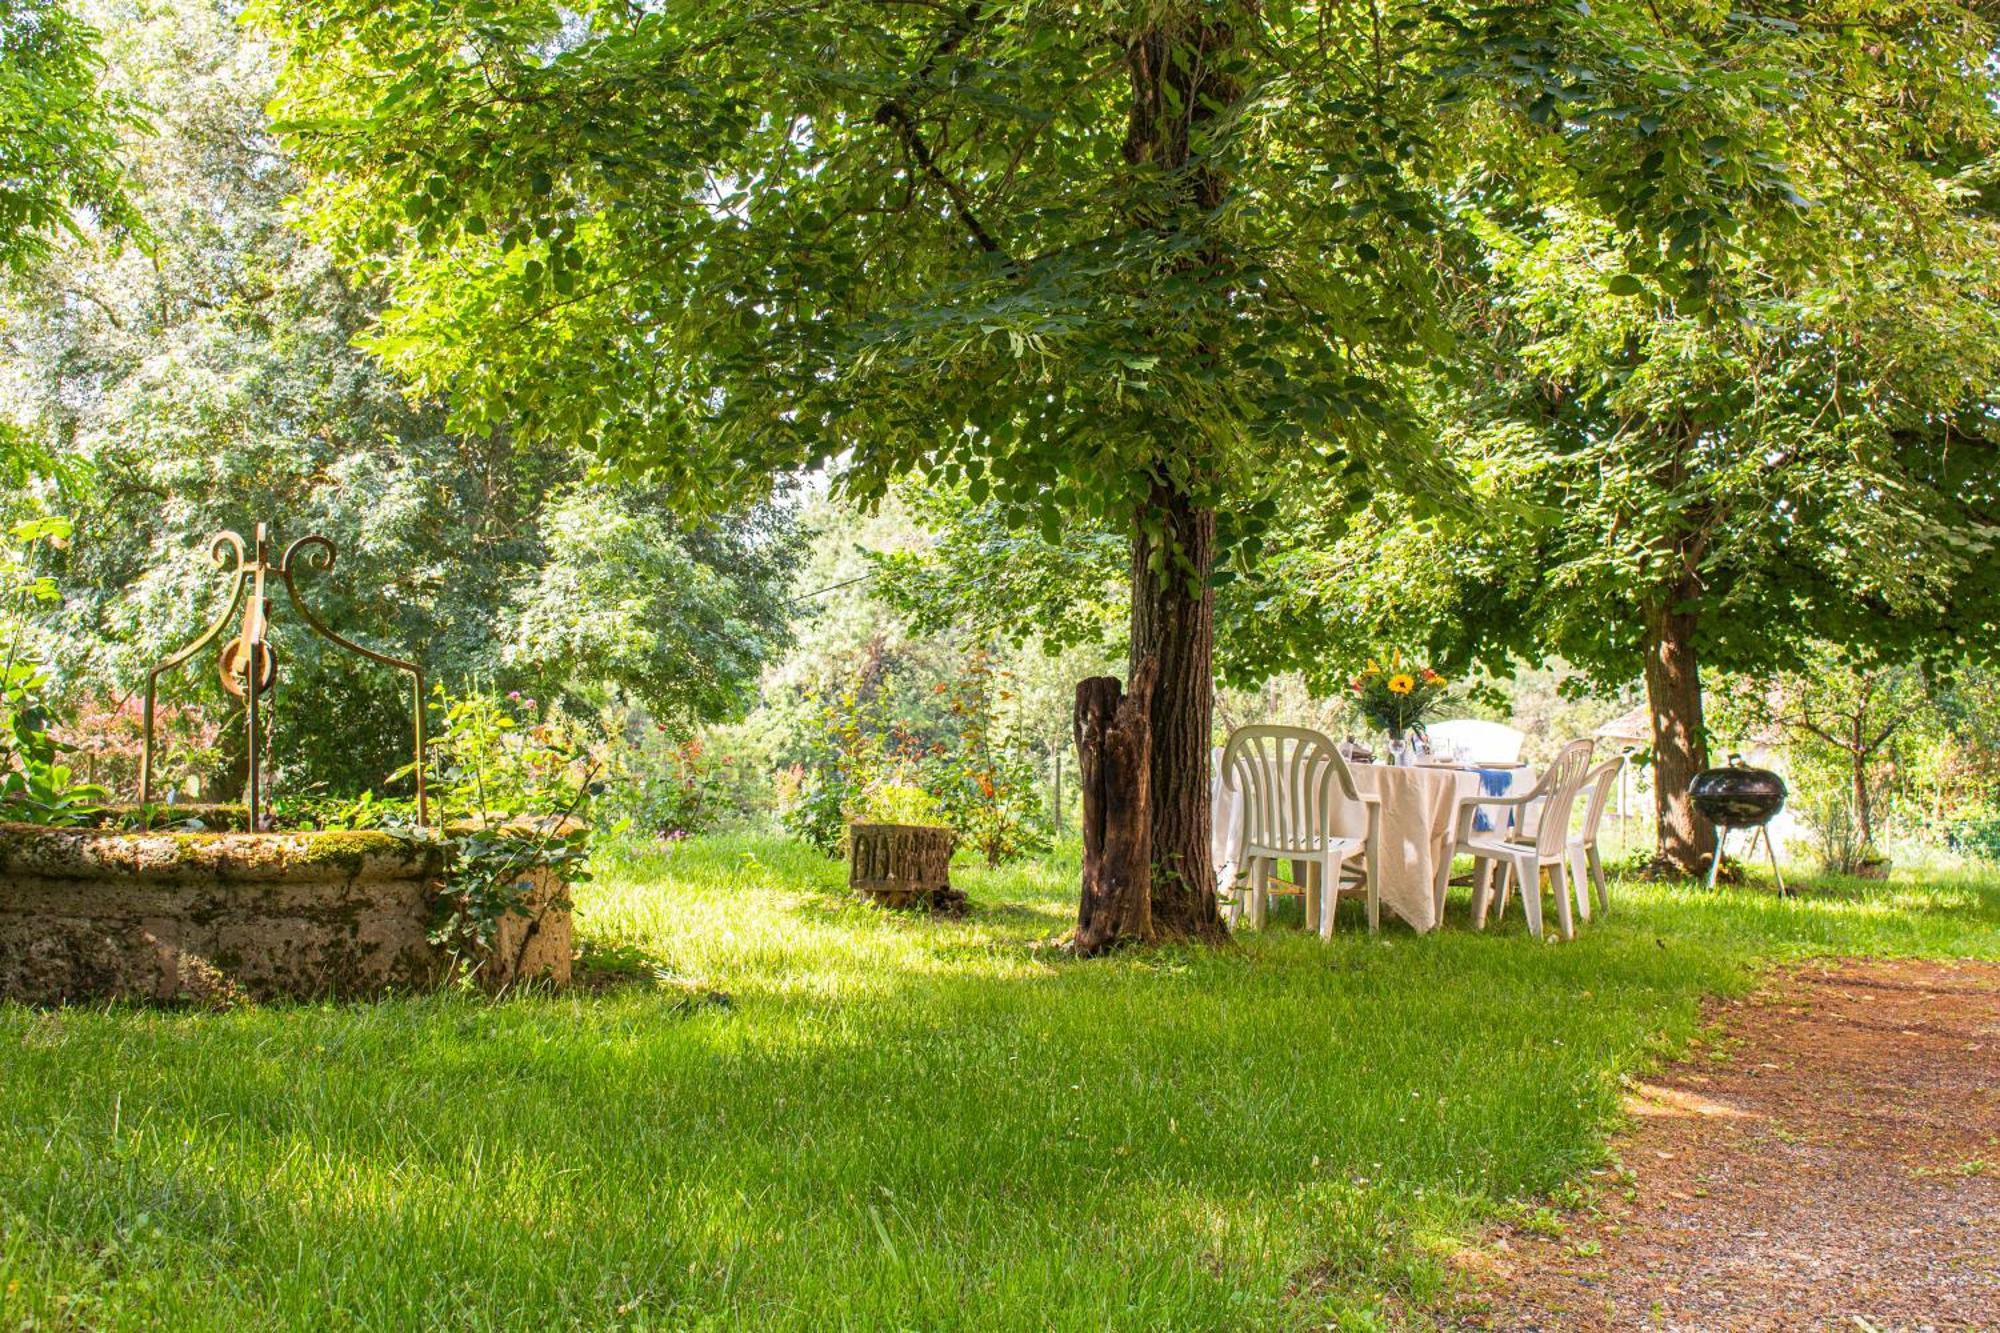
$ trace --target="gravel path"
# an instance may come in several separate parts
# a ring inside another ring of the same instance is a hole
[[[1870,961],[1823,963],[1792,972],[1722,1014],[1723,1038],[1631,1094],[1632,1126],[1615,1144],[1620,1169],[1603,1173],[1592,1207],[1568,1219],[1559,1237],[1505,1230],[1462,1258],[1475,1294],[1440,1321],[1448,1328],[1729,1330],[1834,1328],[1850,1330],[2000,1329],[2000,966]]]

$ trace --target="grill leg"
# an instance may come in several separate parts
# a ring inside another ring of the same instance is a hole
[[[1726,841],[1726,830],[1720,825],[1716,825],[1716,849],[1712,858],[1707,887],[1710,891],[1716,888],[1720,868],[1724,858]]]
[[[1790,893],[1785,883],[1775,852],[1774,841],[1770,835],[1768,825],[1763,825],[1759,830],[1762,835],[1774,876],[1778,892],[1781,897],[1789,897]]]

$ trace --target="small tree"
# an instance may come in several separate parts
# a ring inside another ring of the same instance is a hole
[[[1775,729],[1788,738],[1804,769],[1823,763],[1838,772],[1844,789],[1839,805],[1854,823],[1854,857],[1865,858],[1878,849],[1874,772],[1885,749],[1931,702],[1926,675],[1918,665],[1857,662],[1843,652],[1821,646],[1812,669],[1781,673],[1767,681],[1737,677],[1727,686],[1726,711],[1734,728]]]

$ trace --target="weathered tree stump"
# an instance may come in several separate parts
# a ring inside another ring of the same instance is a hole
[[[1083,809],[1083,865],[1078,925],[1071,944],[1077,954],[1091,957],[1127,940],[1148,940],[1153,934],[1151,914],[1150,705],[1158,663],[1149,657],[1135,674],[1131,694],[1122,693],[1120,681],[1112,677],[1087,678],[1077,686],[1074,721]]]
[[[957,836],[951,829],[932,826],[888,824],[854,824],[849,829],[850,886],[878,905],[894,908],[915,907],[941,914],[960,915],[968,909],[967,897],[949,883],[949,864]]]

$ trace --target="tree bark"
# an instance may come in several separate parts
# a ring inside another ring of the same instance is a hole
[[[1851,779],[1852,801],[1861,844],[1866,849],[1873,851],[1872,805],[1867,778],[1867,769],[1874,749],[1865,744],[1862,715],[1866,708],[1867,697],[1864,692],[1862,704],[1857,710],[1852,726],[1851,765]]]
[[[1150,775],[1153,927],[1162,934],[1215,941],[1227,937],[1217,901],[1211,852],[1210,749],[1212,739],[1213,561],[1215,516],[1169,486],[1157,483],[1153,490],[1154,513],[1165,521],[1163,548],[1157,555],[1143,526],[1134,535],[1132,550],[1131,662],[1135,680],[1146,663],[1157,667],[1157,680],[1150,699],[1151,738]]]
[[[1152,873],[1150,787],[1151,737],[1150,709],[1155,685],[1155,664],[1147,660],[1133,674],[1132,693],[1124,695],[1116,677],[1087,678],[1077,686],[1074,719],[1082,809],[1083,856],[1081,901],[1072,946],[1080,956],[1095,956],[1121,943],[1153,939],[1151,908]]]
[[[1690,874],[1699,873],[1714,850],[1713,828],[1694,806],[1688,794],[1689,783],[1709,762],[1702,696],[1694,642],[1696,616],[1661,605],[1646,608],[1644,675],[1652,717],[1659,862],[1673,871]]]
[[[1161,446],[1132,542],[1130,660],[1135,678],[1143,662],[1157,666],[1157,684],[1151,699],[1151,764],[1152,927],[1161,934],[1208,940],[1226,939],[1216,896],[1210,849],[1209,758],[1212,724],[1213,597],[1209,585],[1214,557],[1215,513],[1199,486],[1206,467],[1199,432],[1163,425]],[[1219,275],[1231,262],[1231,253],[1207,229],[1228,194],[1228,182],[1214,159],[1200,157],[1202,129],[1243,99],[1243,88],[1232,58],[1240,22],[1255,14],[1256,0],[1145,6],[1146,21],[1127,37],[1125,53],[1131,101],[1123,155],[1135,172],[1160,189],[1136,193],[1132,221],[1141,228],[1202,238],[1181,263]],[[1197,355],[1219,355],[1202,342]]]

